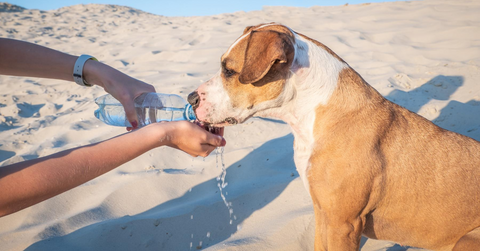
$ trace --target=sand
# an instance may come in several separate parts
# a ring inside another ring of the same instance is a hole
[[[344,59],[385,97],[418,113],[442,127],[480,140],[480,2],[472,0],[429,0],[326,7],[297,8],[293,7],[265,7],[262,11],[240,12],[202,17],[164,17],[125,7],[109,5],[77,5],[50,11],[33,10],[0,5],[0,36],[28,41],[73,54],[88,54],[134,77],[154,85],[159,92],[179,94],[184,97],[219,70],[219,58],[248,25],[274,21],[279,22],[326,44]],[[193,158],[182,152],[164,147],[153,150],[85,184],[39,204],[0,219],[0,250],[312,250],[314,229],[312,204],[293,163],[293,138],[289,126],[280,121],[254,118],[243,124],[227,128],[225,135],[227,142],[223,155],[228,185],[223,191],[233,210],[231,217],[220,195],[216,178],[222,172],[220,155],[213,154],[206,158]],[[104,125],[93,116],[95,98],[104,94],[102,87],[85,88],[70,82],[33,78],[0,76],[0,166],[43,156],[74,147],[97,142],[124,133],[125,129]],[[394,243],[363,238],[362,250],[411,250]]]

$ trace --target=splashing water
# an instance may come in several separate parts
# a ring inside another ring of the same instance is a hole
[[[229,183],[225,182],[226,173],[226,169],[224,159],[224,147],[220,147],[220,152],[217,147],[216,151],[215,149],[216,157],[216,165],[218,169],[219,157],[219,152],[220,154],[222,168],[222,172],[216,179],[218,183],[217,184],[218,187],[220,191],[220,195],[224,202],[224,203],[229,211],[230,220],[230,224],[234,223],[233,222],[232,217],[233,214],[233,219],[237,220],[236,219],[236,217],[233,213],[232,203],[227,201],[225,196],[223,192],[223,190],[228,184]]]

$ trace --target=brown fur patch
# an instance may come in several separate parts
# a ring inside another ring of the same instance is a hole
[[[451,248],[459,238],[480,225],[480,143],[468,137],[442,129],[420,116],[385,99],[362,79],[352,68],[346,68],[340,73],[337,87],[327,105],[317,108],[314,132],[316,144],[310,161],[311,165],[308,176],[312,196],[330,223],[335,224],[342,220],[354,225],[357,220],[362,222],[359,226],[367,236],[395,241],[404,245],[418,246],[431,249]]]
[[[231,49],[229,53],[222,56],[222,77],[225,88],[231,100],[234,107],[247,108],[251,108],[257,104],[269,100],[273,100],[282,92],[284,84],[289,72],[289,68],[293,60],[294,55],[293,42],[293,35],[286,27],[278,25],[271,25],[262,28],[257,31],[255,27],[247,27],[246,31],[251,33],[240,41]]]

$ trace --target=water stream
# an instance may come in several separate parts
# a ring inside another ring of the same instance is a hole
[[[232,203],[227,201],[226,197],[224,196],[228,195],[228,192],[223,193],[225,188],[228,184],[228,182],[225,182],[226,173],[226,169],[224,159],[224,147],[220,147],[215,150],[216,156],[216,165],[218,169],[219,163],[219,154],[222,168],[222,173],[216,178],[217,182],[217,185],[220,191],[220,195],[224,202],[224,203],[229,211],[230,221],[231,225],[236,218],[236,217],[233,213]]]

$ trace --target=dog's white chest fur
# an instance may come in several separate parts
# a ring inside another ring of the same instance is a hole
[[[308,171],[310,167],[310,163],[309,160],[313,150],[313,128],[315,117],[307,118],[302,127],[292,128],[295,140],[294,147],[294,159],[297,171],[299,174],[307,191],[310,192],[308,177]]]
[[[314,136],[314,127],[316,116],[316,108],[320,105],[325,105],[336,87],[339,74],[342,69],[347,67],[345,63],[341,62],[326,51],[298,35],[296,35],[295,55],[294,62],[291,69],[292,75],[287,83],[294,88],[295,98],[283,107],[285,113],[280,117],[291,126],[295,138],[294,157],[296,168],[308,192],[309,190],[308,171],[310,167],[310,159],[313,149],[315,141]]]

